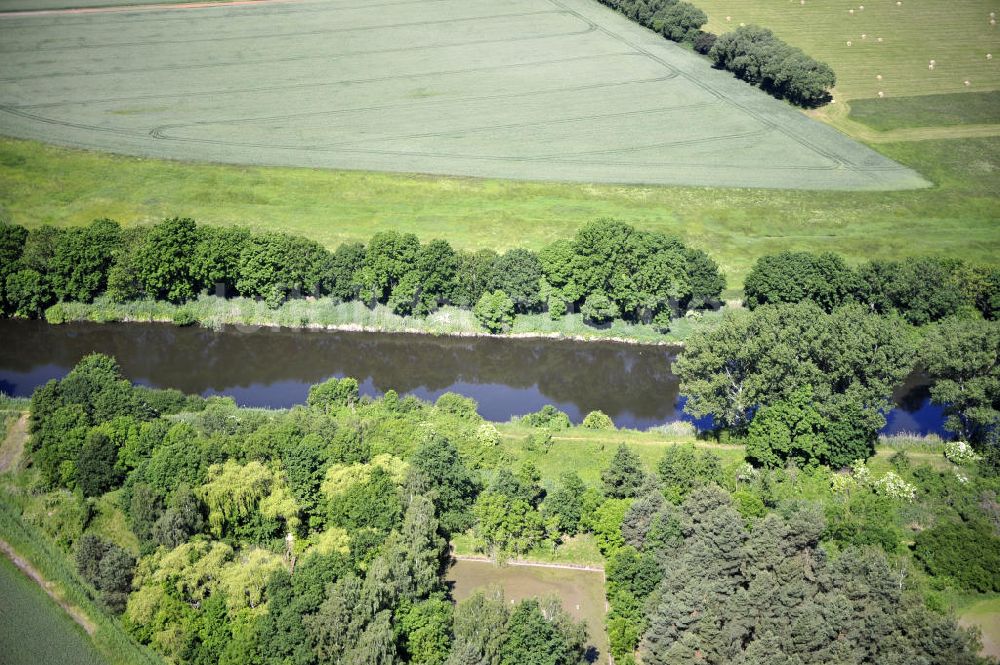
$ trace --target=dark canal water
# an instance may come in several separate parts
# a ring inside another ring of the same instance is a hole
[[[601,409],[619,426],[641,429],[686,417],[678,391],[678,380],[669,370],[679,348],[525,339],[466,338],[231,327],[220,333],[197,327],[180,328],[167,324],[70,324],[54,326],[39,322],[1,320],[0,325],[0,392],[28,397],[36,386],[66,374],[86,353],[99,352],[115,356],[129,378],[149,386],[175,388],[188,393],[232,395],[241,406],[285,407],[304,402],[309,386],[334,376],[357,378],[365,395],[379,395],[390,389],[431,401],[450,390],[476,399],[482,416],[499,422],[553,404],[579,423],[590,410]],[[913,376],[896,397],[897,407],[889,414],[886,432],[942,433],[942,409],[930,403],[926,386]]]

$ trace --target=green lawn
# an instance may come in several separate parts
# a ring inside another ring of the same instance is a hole
[[[971,124],[1000,124],[1000,90],[987,92],[941,94],[879,99],[865,99],[853,101],[851,105],[850,118],[863,123],[874,129],[881,131],[913,127],[948,126]]]
[[[990,24],[990,12],[999,9],[994,0],[957,0],[942,2],[880,0],[876,2],[823,0],[691,0],[695,5],[705,10],[709,17],[708,29],[717,33],[729,31],[742,23],[757,24],[770,28],[780,37],[832,66],[837,76],[834,99],[872,99],[882,90],[886,98],[956,92],[1000,89],[1000,50],[998,26]],[[934,69],[929,69],[931,59],[935,61]]]
[[[643,228],[675,234],[714,256],[728,277],[731,289],[737,289],[758,256],[790,249],[837,251],[854,261],[870,258],[899,258],[922,252],[992,263],[1000,253],[1000,205],[1000,137],[884,144],[877,149],[922,173],[936,184],[935,188],[906,192],[828,192],[680,187],[639,187],[522,182],[289,168],[242,167],[133,158],[54,147],[27,141],[0,138],[0,200],[9,219],[33,228],[41,224],[78,225],[106,215],[125,224],[150,223],[169,215],[189,215],[206,224],[231,224],[302,234],[331,247],[348,240],[366,241],[374,232],[392,229],[416,233],[424,239],[443,237],[459,248],[539,247],[553,240],[572,236],[581,225],[600,217],[614,217]]]

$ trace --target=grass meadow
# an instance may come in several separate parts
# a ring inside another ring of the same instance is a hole
[[[308,236],[331,248],[345,241],[367,241],[373,233],[392,229],[415,233],[423,239],[444,238],[461,249],[526,247],[536,249],[559,238],[571,237],[582,224],[603,217],[614,217],[646,229],[674,234],[711,254],[726,274],[732,294],[741,287],[744,276],[759,256],[786,250],[836,251],[856,262],[870,258],[896,259],[923,253],[958,257],[977,262],[993,262],[1000,253],[1000,209],[995,202],[1000,188],[1000,137],[879,144],[879,151],[923,173],[935,187],[907,192],[817,192],[727,188],[611,186],[402,175],[370,172],[236,166],[134,158],[57,147],[15,139],[0,139],[0,198],[6,218],[33,228],[45,223],[69,227],[107,216],[127,225],[147,224],[172,215],[192,216],[202,223],[284,231]]]

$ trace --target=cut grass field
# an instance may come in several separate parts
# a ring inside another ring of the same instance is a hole
[[[73,227],[106,216],[128,225],[151,223],[167,216],[186,215],[212,225],[238,224],[259,230],[282,231],[308,236],[331,248],[345,241],[367,241],[373,233],[392,229],[415,233],[423,239],[443,238],[462,249],[526,247],[536,249],[556,239],[573,236],[581,225],[601,217],[614,217],[643,228],[673,234],[710,253],[728,277],[731,294],[740,288],[745,274],[759,256],[786,250],[837,251],[855,262],[870,258],[896,259],[925,253],[990,263],[1000,254],[1000,205],[1000,137],[880,144],[879,151],[922,172],[936,187],[908,192],[815,192],[684,187],[636,187],[523,182],[287,168],[243,167],[134,158],[49,146],[29,141],[0,138],[0,200],[9,219],[35,229],[42,223]]]
[[[709,15],[707,29],[719,33],[731,30],[742,23],[762,25],[771,29],[780,37],[833,67],[838,79],[833,98],[838,101],[845,99],[874,99],[881,90],[886,98],[970,91],[1000,90],[1000,27],[990,24],[990,13],[999,10],[995,0],[960,0],[941,2],[880,0],[876,2],[829,0],[691,0]]]
[[[863,99],[850,102],[850,119],[860,122],[878,131],[890,131],[903,128],[924,127],[949,127],[953,126],[987,124],[997,125],[1000,132],[1000,91],[978,92],[926,95],[878,99]]]
[[[890,190],[926,187],[920,176],[724,72],[712,69],[707,60],[591,0],[390,0],[361,5],[340,0],[304,0],[292,3],[252,3],[234,6],[49,15],[0,15],[0,133],[56,143],[142,156],[248,164],[269,164],[556,181],[743,186],[824,190]]]

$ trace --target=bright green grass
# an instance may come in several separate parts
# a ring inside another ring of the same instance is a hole
[[[47,663],[58,663],[62,665],[106,665],[106,661],[99,656],[84,631],[33,582],[17,569],[6,557],[0,556],[0,661],[7,665],[37,665]]]
[[[527,436],[539,430],[514,424],[498,425],[503,437],[501,445],[514,461],[513,468],[518,468],[524,461],[529,461],[537,467],[542,477],[542,483],[550,488],[557,485],[562,474],[576,471],[587,485],[600,486],[600,471],[608,467],[620,443],[625,443],[639,455],[648,471],[653,473],[667,446],[679,443],[692,443],[693,438],[669,437],[657,431],[645,432],[629,430],[589,430],[579,427],[553,432],[553,443],[547,448],[527,449],[525,443]],[[702,442],[695,442],[697,447],[711,450],[721,458],[725,465],[744,460],[742,446],[723,446]]]
[[[960,93],[857,100],[851,103],[850,118],[880,131],[912,127],[947,126],[970,124],[991,124],[1000,123],[1000,91]]]
[[[603,567],[604,559],[592,534],[581,534],[566,539],[554,548],[545,544],[535,548],[524,555],[518,558],[522,560],[541,563],[581,565],[597,567]],[[460,556],[483,556],[475,547],[474,538],[471,533],[458,534],[452,538],[451,544],[455,553]]]
[[[828,0],[787,0],[691,0],[709,15],[707,29],[717,33],[730,31],[742,23],[766,26],[787,42],[828,63],[838,75],[834,98],[876,98],[879,91],[890,97],[1000,89],[1000,31],[989,24],[990,12],[999,9],[994,0],[959,0],[932,2],[924,0],[902,0],[899,7],[894,0],[856,1]],[[929,69],[930,60],[935,60],[934,70]],[[993,60],[987,60],[986,54],[992,52]]]
[[[601,217],[615,217],[639,227],[671,233],[708,252],[722,266],[733,294],[758,256],[785,250],[839,251],[853,261],[930,253],[992,263],[1000,253],[1000,205],[1000,138],[882,144],[878,149],[934,180],[936,188],[907,192],[818,192],[680,187],[633,187],[521,182],[286,168],[241,167],[130,158],[54,147],[27,141],[0,139],[0,199],[10,219],[32,228],[44,223],[66,226],[82,224],[106,215],[127,225],[152,222],[170,215],[189,215],[206,224],[239,224],[260,230],[280,230],[308,236],[331,248],[345,241],[366,241],[374,232],[392,229],[418,234],[422,239],[444,238],[460,249],[527,247],[536,249],[558,238],[571,237],[581,225]]]

